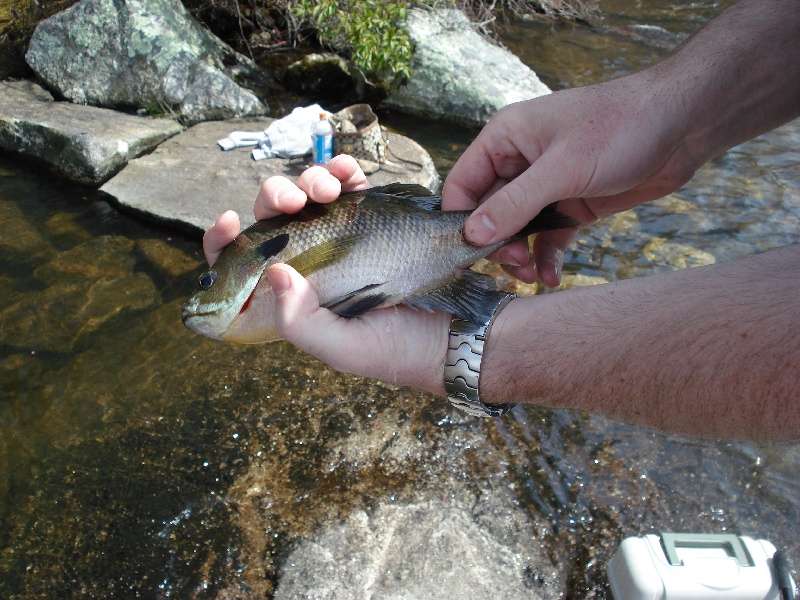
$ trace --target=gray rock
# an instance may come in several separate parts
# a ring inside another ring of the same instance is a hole
[[[534,574],[540,567],[549,572],[553,567],[544,556],[537,556],[533,565],[529,549],[524,553],[509,546],[484,527],[464,508],[435,500],[406,506],[381,505],[371,514],[356,509],[342,524],[328,528],[315,539],[302,542],[286,559],[275,596],[276,600],[300,598],[331,599],[341,598],[364,599],[376,598],[399,599],[484,598],[559,598],[558,590],[539,586]]]
[[[260,77],[259,70],[250,60],[238,54],[201,26],[177,0],[83,0],[77,4],[40,23],[33,34],[26,57],[28,64],[48,85],[72,102],[109,107],[131,107],[175,113],[191,122],[252,114],[263,114],[267,109],[252,91],[240,87],[235,79]]]
[[[98,184],[109,178],[130,160],[151,150],[164,140],[181,131],[181,126],[171,119],[155,119],[124,114],[101,108],[74,105],[66,102],[54,102],[49,93],[31,82],[0,82],[0,148],[43,162],[67,178],[85,184]]]
[[[407,26],[409,34],[415,46],[412,78],[384,100],[383,106],[425,117],[443,118],[471,125],[482,125],[501,108],[512,103],[550,93],[550,89],[540,81],[536,74],[515,56],[503,48],[493,45],[474,30],[468,18],[460,11],[453,9],[430,10],[414,9],[409,11]]]
[[[180,226],[193,232],[206,230],[224,210],[231,209],[239,213],[243,226],[253,223],[252,207],[261,183],[271,175],[282,175],[294,180],[309,165],[310,157],[291,160],[277,159],[254,161],[250,155],[251,147],[222,152],[216,142],[233,131],[257,131],[266,129],[273,120],[269,118],[244,118],[220,122],[201,123],[168,140],[150,154],[131,162],[118,174],[100,189],[114,197],[121,206],[148,217]],[[411,140],[389,132],[389,145],[397,159],[368,177],[373,185],[382,185],[397,181],[420,184],[434,190],[439,184],[439,178],[431,158],[423,148]],[[420,163],[421,168],[402,163],[399,158]]]

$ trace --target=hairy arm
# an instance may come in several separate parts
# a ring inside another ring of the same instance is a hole
[[[558,200],[560,209],[585,224],[670,193],[688,181],[704,162],[733,146],[800,115],[800,3],[795,0],[743,0],[724,11],[662,63],[638,73],[598,85],[564,90],[504,108],[491,120],[451,170],[442,192],[445,209],[477,209],[468,221],[464,233],[471,242],[481,246],[515,233],[545,206]],[[549,286],[556,285],[563,255],[575,232],[559,231],[537,236],[535,264],[529,261],[524,245],[508,246],[504,252],[515,255],[508,272],[528,282],[539,276]]]
[[[498,317],[486,347],[481,383],[482,395],[487,402],[518,401],[601,413],[626,421],[673,432],[706,437],[798,439],[800,430],[800,244],[739,260],[513,301]]]
[[[669,84],[675,90],[680,101],[676,108],[686,111],[683,149],[697,162],[702,163],[727,149],[767,131],[800,115],[800,4],[794,0],[743,0],[721,13],[697,34],[685,42],[674,55],[643,74]]]

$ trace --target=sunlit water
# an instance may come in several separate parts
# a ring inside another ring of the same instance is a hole
[[[488,421],[463,416],[438,399],[333,372],[284,343],[261,347],[235,347],[196,337],[181,326],[178,309],[202,263],[199,242],[123,215],[90,190],[69,185],[41,171],[4,159],[0,163],[0,510],[0,596],[41,597],[75,596],[269,596],[280,576],[282,563],[293,544],[358,508],[439,498],[496,516],[520,509],[529,521],[530,554],[545,552],[555,567],[548,571],[532,559],[528,570],[532,594],[608,597],[602,568],[622,537],[663,530],[729,532],[767,538],[800,561],[800,445],[718,443],[668,436],[584,414],[520,406],[504,419]],[[800,125],[793,123],[716,158],[673,197],[641,207],[584,231],[567,258],[566,273],[613,280],[734,258],[800,241]],[[648,65],[717,9],[716,5],[604,2],[606,17],[595,29],[517,23],[503,37],[554,88],[592,83]],[[383,114],[386,124],[417,139],[431,151],[443,176],[475,133]],[[630,24],[665,28],[650,40],[631,35]]]

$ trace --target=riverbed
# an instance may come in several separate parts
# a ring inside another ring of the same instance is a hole
[[[721,443],[666,435],[592,415],[522,405],[500,420],[480,420],[460,414],[441,399],[334,372],[285,343],[240,348],[200,338],[181,326],[179,309],[203,264],[199,241],[121,213],[94,190],[66,183],[39,169],[2,157],[0,161],[0,282],[0,593],[1,597],[270,597],[302,559],[306,541],[327,545],[330,534],[362,514],[379,526],[389,510],[412,508],[423,522],[440,508],[463,515],[506,550],[530,597],[608,598],[604,565],[623,537],[661,531],[730,532],[768,539],[788,552],[796,568],[800,558],[800,444]],[[800,123],[795,122],[731,150],[708,164],[679,192],[583,230],[567,256],[564,272],[570,282],[608,281],[724,261],[800,241]],[[502,29],[502,39],[554,89],[591,83],[618,76],[654,62],[719,9],[719,4],[618,1],[602,2],[605,18],[592,27],[515,22]],[[383,113],[382,122],[427,147],[443,177],[476,132]],[[340,546],[342,568],[359,553]]]

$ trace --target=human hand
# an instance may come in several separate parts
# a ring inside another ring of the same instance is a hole
[[[689,180],[703,160],[691,156],[683,144],[686,125],[674,90],[668,94],[651,74],[645,72],[599,85],[567,90],[508,106],[495,115],[453,167],[443,188],[443,208],[475,210],[465,226],[465,237],[474,244],[483,246],[516,233],[545,206],[557,201],[560,211],[573,217],[584,225],[672,192]],[[548,287],[558,285],[565,251],[576,234],[575,228],[541,233],[536,236],[533,262],[524,241],[509,245],[492,255],[511,275],[531,283],[539,276]]]
[[[345,319],[320,306],[314,287],[290,266],[283,264],[269,266],[267,274],[276,298],[276,329],[281,337],[338,370],[425,390],[438,395],[444,395],[443,373],[450,315],[438,312],[417,311],[401,306],[371,311],[357,318]],[[370,187],[366,177],[352,157],[342,155],[334,158],[326,167],[311,167],[301,174],[296,185],[284,177],[271,177],[262,184],[254,208],[255,218],[262,220],[284,213],[296,213],[310,200],[323,203],[333,202],[341,193]],[[211,266],[221,252],[238,234],[240,226],[238,215],[229,210],[205,233],[203,241],[204,251]]]

